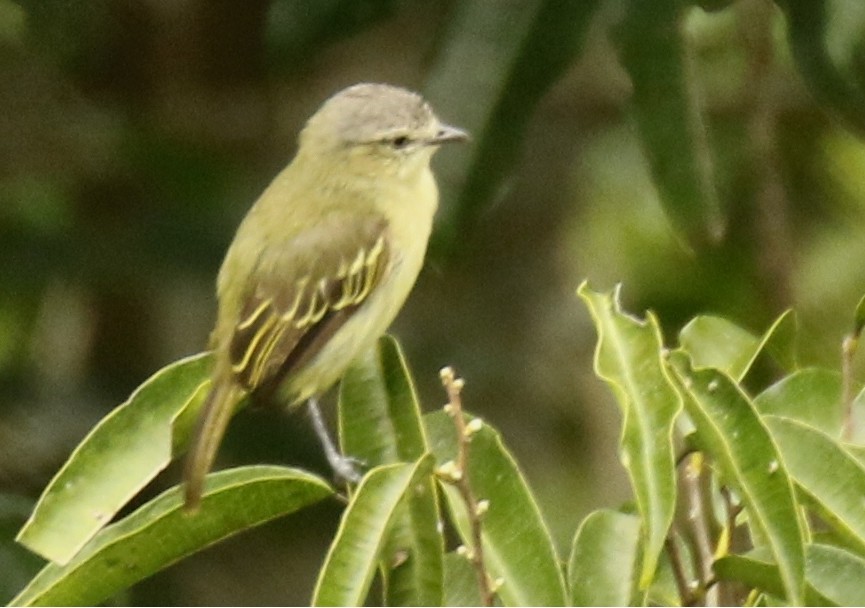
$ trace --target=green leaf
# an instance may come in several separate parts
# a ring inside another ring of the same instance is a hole
[[[758,589],[776,597],[784,597],[784,588],[777,565],[771,561],[764,551],[758,549],[744,556],[738,555],[727,555],[715,561],[713,565],[713,570],[719,581],[734,581],[744,584],[747,588]],[[804,592],[805,601],[804,605],[811,606],[827,606],[834,605],[826,598],[821,596],[810,584],[806,584]],[[806,554],[810,563],[811,546],[807,546]]]
[[[829,545],[815,543],[806,546],[806,572],[807,584],[805,590],[806,606],[858,606],[865,605],[865,560],[843,549]],[[767,561],[759,551],[746,556],[730,555],[717,560],[714,565],[715,575],[722,581],[738,581],[750,586],[780,597],[784,594],[777,566]]]
[[[339,415],[340,441],[344,453],[363,461],[369,467],[398,462],[414,462],[428,451],[419,405],[414,385],[399,345],[391,336],[384,336],[378,341],[377,345],[357,359],[344,376],[340,384]]]
[[[608,383],[622,408],[624,421],[621,443],[621,457],[630,477],[643,523],[643,552],[639,588],[646,589],[651,582],[675,513],[676,481],[672,435],[674,422],[682,406],[681,399],[672,385],[661,356],[663,345],[657,321],[650,313],[644,322],[622,313],[618,300],[619,292],[603,294],[591,291],[584,282],[578,290],[593,317],[599,337],[595,353],[596,374]]]
[[[451,552],[444,556],[444,599],[443,606],[482,606],[482,601],[475,571],[465,556]]]
[[[319,478],[298,470],[271,466],[258,466],[226,470],[208,476],[200,512],[194,515],[185,513],[180,487],[171,488],[122,520],[103,529],[65,566],[49,563],[11,603],[19,605],[98,605],[123,589],[186,556],[243,530],[295,511],[332,495],[332,489]]]
[[[485,423],[481,429],[472,435],[467,474],[470,484],[477,499],[489,501],[489,508],[482,519],[482,532],[484,553],[490,574],[494,579],[501,578],[504,583],[497,593],[504,604],[510,606],[545,605],[550,606],[564,606],[566,599],[564,581],[552,540],[536,502],[514,459],[503,446],[500,435]],[[457,452],[456,432],[453,420],[444,411],[436,411],[424,417],[432,448],[438,465],[455,460]],[[455,487],[444,483],[447,505],[465,545],[471,546],[471,529],[464,503]]]
[[[795,317],[791,311],[787,311],[779,317],[760,339],[725,318],[710,316],[697,316],[681,330],[679,337],[680,345],[690,356],[695,368],[711,367],[720,370],[739,382],[745,377],[760,353],[765,349],[771,351],[777,360],[787,369],[795,369],[795,355],[793,347],[796,326]]]
[[[314,590],[312,606],[358,606],[363,604],[373,578],[390,527],[400,502],[414,491],[427,491],[424,482],[432,473],[433,458],[425,456],[413,464],[395,464],[376,467],[365,476],[343,515],[339,529],[331,545]]]
[[[107,415],[82,441],[43,493],[31,517],[19,534],[17,540],[35,552],[56,563],[65,564],[104,526],[110,521],[123,505],[169,464],[172,458],[173,420],[182,412],[200,407],[209,378],[211,363],[209,354],[203,353],[176,362],[160,370],[138,388],[126,402]]]
[[[600,510],[592,513],[583,520],[575,536],[568,567],[568,580],[572,606],[629,606],[637,583],[637,562],[640,533],[640,521],[638,517],[609,510]]]
[[[398,344],[392,337],[384,336],[373,348],[356,360],[340,383],[339,415],[340,437],[344,453],[360,460],[368,467],[416,460],[428,451],[419,405],[413,382]],[[442,602],[444,541],[440,528],[434,478],[430,477],[418,482],[424,490],[411,492],[405,502],[399,505],[381,554],[385,601],[386,605],[438,605]]]
[[[794,419],[814,427],[834,437],[840,437],[843,422],[842,393],[842,383],[840,374],[834,371],[815,368],[808,368],[793,373],[766,389],[754,399],[754,405],[762,415],[776,415]]]
[[[778,565],[788,601],[795,606],[803,601],[804,560],[803,535],[791,480],[783,460],[769,433],[750,400],[728,376],[714,369],[692,370],[686,355],[679,351],[671,354],[670,361],[686,397],[685,407],[697,430],[699,444],[720,467],[725,482],[737,488],[748,511],[750,524],[765,538],[772,555]]]
[[[525,0],[509,4],[505,11],[497,0],[476,0],[457,3],[425,89],[425,95],[443,118],[456,121],[472,134],[473,142],[437,159],[437,178],[441,187],[443,204],[434,240],[449,248],[458,243],[458,236],[471,228],[485,207],[501,189],[521,148],[520,144],[537,105],[546,93],[572,65],[581,48],[599,0]]]
[[[764,420],[778,446],[787,469],[799,487],[813,500],[828,523],[850,543],[865,552],[865,472],[865,468],[835,440],[825,433],[796,420],[774,416],[766,416]]]
[[[615,40],[621,63],[630,77],[633,89],[630,107],[664,208],[673,225],[692,246],[700,247],[720,241],[726,228],[714,180],[713,162],[704,120],[695,88],[693,60],[681,31],[682,3],[678,0],[631,0],[625,4],[625,15],[616,29]]]
[[[865,561],[862,557],[837,547],[820,544],[813,544],[808,547],[807,554],[807,577],[809,582],[821,596],[840,606],[865,606]]]

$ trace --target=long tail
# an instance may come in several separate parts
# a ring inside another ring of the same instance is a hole
[[[204,479],[212,466],[229,421],[241,396],[242,389],[230,380],[214,379],[214,384],[206,399],[198,419],[197,426],[185,464],[184,477],[185,511],[194,513],[199,508],[203,489]]]

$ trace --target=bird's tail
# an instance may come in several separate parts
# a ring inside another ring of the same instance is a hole
[[[229,421],[242,395],[242,389],[230,380],[220,379],[216,377],[203,405],[185,464],[184,477],[184,507],[187,512],[195,512],[199,508],[203,490],[204,479],[212,466]]]

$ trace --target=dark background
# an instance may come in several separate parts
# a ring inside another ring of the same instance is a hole
[[[40,564],[11,542],[48,480],[88,430],[148,376],[173,360],[204,349],[215,314],[214,278],[238,221],[273,176],[292,158],[298,129],[327,96],[356,81],[384,81],[424,92],[443,120],[471,129],[474,141],[462,150],[446,149],[434,161],[443,191],[440,222],[425,270],[393,330],[405,348],[426,411],[444,403],[437,370],[450,363],[467,379],[464,404],[500,430],[536,493],[563,555],[580,520],[591,508],[620,505],[630,494],[617,455],[619,413],[606,387],[592,373],[595,334],[574,289],[587,277],[597,290],[622,282],[625,305],[637,313],[654,309],[671,337],[695,313],[722,314],[758,334],[787,306],[799,313],[802,364],[836,366],[840,341],[865,285],[865,145],[807,89],[791,53],[785,16],[769,0],[740,0],[717,13],[691,8],[676,16],[692,66],[686,74],[709,134],[713,180],[726,230],[713,244],[694,242],[668,219],[647,161],[665,153],[640,140],[631,106],[634,75],[622,67],[614,33],[629,3],[608,1],[246,0],[0,0],[0,590],[7,601]],[[116,601],[127,604],[306,604],[340,509],[322,505],[222,543],[151,578]],[[327,472],[305,415],[249,411],[235,418],[218,464],[285,462]],[[820,34],[838,62],[862,56],[865,4],[836,1]],[[177,482],[180,473],[171,468],[139,500]]]

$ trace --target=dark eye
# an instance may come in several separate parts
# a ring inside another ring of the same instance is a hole
[[[390,141],[394,148],[401,149],[405,147],[409,142],[409,138],[405,136],[397,136]]]

